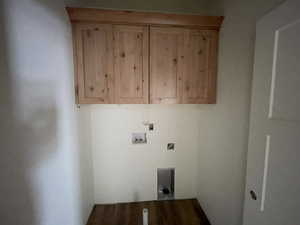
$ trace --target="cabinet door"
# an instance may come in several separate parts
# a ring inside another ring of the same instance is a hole
[[[185,58],[183,90],[183,103],[196,104],[206,103],[207,104],[216,102],[216,83],[217,61],[217,43],[218,31],[208,31],[188,29],[185,33]]]
[[[179,28],[163,27],[151,27],[150,30],[150,103],[181,103],[182,95],[182,89],[181,85],[182,81],[183,52],[184,42],[184,29]]]
[[[112,25],[104,24],[75,24],[76,55],[77,65],[78,98],[78,103],[113,103],[114,94],[113,85],[113,57],[112,34]]]
[[[114,55],[115,61],[114,65],[115,79],[115,84],[116,102],[120,104],[124,103],[127,104],[132,104],[139,103],[143,104],[148,103],[148,60],[149,62],[148,51],[149,46],[148,39],[148,26],[135,26],[117,25],[113,27],[114,39]]]

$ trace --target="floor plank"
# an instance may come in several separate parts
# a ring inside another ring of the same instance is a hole
[[[142,212],[143,208],[147,208],[149,213],[149,225],[210,225],[210,224],[204,212],[196,199],[188,199],[184,200],[155,201],[127,203],[108,204],[102,205],[95,205],[95,206],[91,214],[87,225],[142,225],[143,221],[142,216]]]

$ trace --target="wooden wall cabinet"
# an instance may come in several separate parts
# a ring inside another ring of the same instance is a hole
[[[217,49],[218,43],[218,33],[223,17],[217,17],[135,12],[92,9],[67,8],[73,27],[74,52],[77,104],[141,104],[154,103],[205,104],[216,104]]]

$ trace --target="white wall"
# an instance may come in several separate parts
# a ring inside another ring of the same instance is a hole
[[[176,198],[189,198],[196,197],[197,189],[197,180],[196,180],[199,149],[199,106],[177,105],[113,105],[95,106],[92,107],[92,129],[94,170],[95,184],[95,199],[96,203],[103,203],[137,201],[150,200],[157,199],[156,190],[157,185],[156,180],[156,172],[157,168],[176,167],[175,176]],[[147,127],[143,125],[144,121],[154,122],[154,131],[148,132],[148,144],[131,145],[131,134],[135,132],[147,132]],[[175,152],[170,152],[166,151],[168,142],[175,143]]]
[[[248,139],[248,129],[252,73],[255,31],[255,23],[257,18],[261,16],[267,11],[278,4],[279,0],[270,0],[266,1],[254,0],[222,0],[214,2],[211,6],[211,12],[217,15],[224,14],[225,18],[220,35],[218,86],[218,104],[213,108],[208,108],[200,114],[202,127],[200,134],[200,150],[198,178],[198,197],[212,224],[217,225],[238,225],[242,224],[242,216],[244,192],[245,180],[246,156]]]
[[[177,168],[184,168],[177,173],[175,187],[177,197],[184,198],[197,196],[213,225],[240,225],[242,220],[243,201],[248,133],[250,99],[256,18],[262,15],[280,1],[276,0],[261,1],[231,0],[209,2],[211,7],[206,9],[208,14],[226,15],[220,37],[219,65],[218,82],[218,99],[216,105],[208,105],[190,106],[186,105],[166,106],[92,106],[93,151],[95,186],[95,198],[97,203],[108,202],[155,199],[156,178],[155,173],[155,168],[173,166]],[[144,129],[141,124],[143,120],[152,120],[159,129],[150,135],[151,144],[144,146],[133,146],[129,144],[131,132]],[[170,140],[180,144],[175,154],[164,152],[166,143]]]
[[[79,133],[89,129],[84,121],[89,120],[89,111],[78,111],[74,105],[73,72],[71,30],[62,2],[58,0],[45,1],[33,0],[8,0],[1,2],[1,54],[0,58],[1,66],[1,120],[0,133],[1,141],[0,174],[1,178],[0,191],[0,213],[1,223],[7,225],[16,225],[20,224],[33,225],[84,225],[93,203],[92,174],[89,152],[89,148],[84,137]]]
[[[79,198],[81,202],[80,204],[81,208],[81,213],[82,217],[81,221],[85,224],[90,214],[95,202],[94,195],[94,179],[93,172],[92,149],[92,141],[91,136],[92,138],[91,117],[91,111],[89,106],[81,106],[80,109],[76,109],[76,118],[74,122],[77,123],[77,134],[76,139],[73,140],[77,143],[78,147],[78,154],[77,152],[78,160],[78,174],[76,174],[79,183],[80,191]],[[72,99],[72,104],[74,104],[74,99]]]

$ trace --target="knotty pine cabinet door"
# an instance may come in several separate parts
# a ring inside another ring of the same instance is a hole
[[[202,30],[184,28],[156,27],[150,28],[150,103],[171,103],[194,104],[212,104],[216,102],[216,83],[217,61],[217,51],[218,31]]]
[[[76,66],[75,68],[77,76],[77,99],[78,103],[101,103],[105,104],[110,103],[114,103],[114,91],[113,54],[113,26],[108,24],[91,24],[82,23],[74,25],[75,44],[75,61]]]
[[[75,25],[75,59],[77,79],[77,97],[78,103],[101,104],[133,104],[162,103],[203,104],[212,104],[216,102],[217,45],[218,37],[218,31],[210,30],[201,30],[185,28],[141,26],[79,23]]]
[[[183,69],[184,69],[183,65],[184,56],[183,58],[184,50],[184,29],[180,28],[168,27],[151,27],[150,30],[150,103],[182,103],[182,87]]]
[[[148,55],[149,49],[148,34],[149,36],[148,26],[138,26],[118,25],[113,26],[114,44],[114,63],[115,85],[115,101],[119,104],[144,104],[148,103],[149,96],[148,91],[148,81],[149,77],[148,68],[149,59]]]
[[[189,104],[211,104],[216,102],[216,84],[217,62],[217,53],[218,31],[210,31],[190,29],[186,29],[185,34],[184,42],[185,42],[184,64],[183,81],[183,94],[182,103]]]

